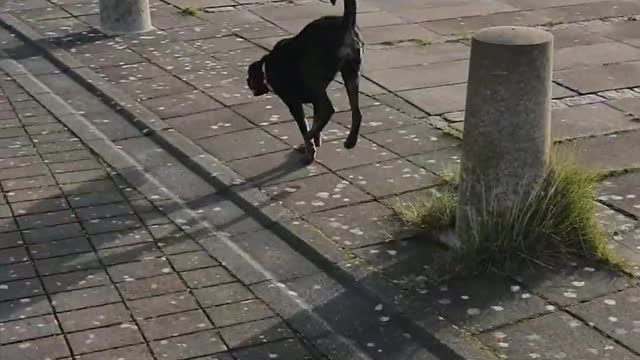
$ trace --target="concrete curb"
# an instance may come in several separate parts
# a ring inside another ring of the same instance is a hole
[[[232,186],[246,183],[244,179],[214,157],[204,151],[190,140],[172,129],[160,118],[103,79],[92,70],[82,64],[66,51],[54,47],[33,29],[10,14],[0,14],[0,24],[11,29],[27,42],[41,50],[47,58],[92,92],[106,99],[108,104],[120,113],[143,133],[148,136],[164,149],[177,158],[193,172],[227,195],[242,208],[279,236],[292,248],[312,261],[331,276],[355,290],[363,297],[384,305],[389,315],[402,320],[401,324],[423,335],[422,343],[429,344],[428,348],[442,354],[443,359],[452,360],[458,359],[489,360],[496,359],[492,354],[467,340],[464,332],[433,314],[418,324],[400,308],[410,309],[410,304],[404,299],[387,300],[389,293],[400,293],[383,279],[367,279],[363,282],[360,274],[366,270],[355,266],[341,266],[327,259],[318,248],[279,222],[283,218],[261,210],[256,205],[269,199],[257,189],[252,187],[239,192],[229,190]],[[115,148],[111,141],[81,116],[77,114],[60,98],[49,92],[42,92],[44,86],[11,63],[6,63],[7,67],[15,73],[17,77],[23,76],[22,82],[42,93],[33,95],[56,115],[60,115],[63,122],[108,162],[129,169],[121,175],[135,186],[140,183],[157,182],[142,170],[141,166],[120,149]],[[170,216],[177,224],[192,224],[202,223],[201,217],[179,202],[179,209]],[[185,231],[194,235],[203,230],[186,227]],[[199,239],[216,232],[205,229]],[[146,192],[140,191],[146,195],[163,187],[159,185]],[[227,238],[228,246],[234,245]],[[281,215],[282,210],[273,212]]]

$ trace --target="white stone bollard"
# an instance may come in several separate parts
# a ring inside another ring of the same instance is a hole
[[[100,14],[101,30],[106,33],[112,35],[136,33],[146,32],[152,29],[150,13],[149,0],[100,0]]]
[[[549,156],[553,36],[548,32],[532,28],[520,27],[493,27],[479,32],[473,37],[472,44],[463,138],[463,152],[456,227],[457,236],[462,244],[474,241],[473,225],[488,206],[493,210],[507,210],[519,199],[527,198],[535,190],[545,174]]]

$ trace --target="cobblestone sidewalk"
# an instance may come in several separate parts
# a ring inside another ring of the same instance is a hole
[[[182,231],[149,201],[97,158],[80,140],[5,73],[0,72],[0,184],[3,193],[0,210],[0,358],[9,360],[28,359],[60,359],[72,356],[76,359],[184,359],[198,357],[211,360],[280,358],[285,359],[303,359],[312,358],[306,347],[275,313],[187,234]]]

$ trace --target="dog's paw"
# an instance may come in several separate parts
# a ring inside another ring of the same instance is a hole
[[[305,144],[301,144],[295,147],[294,146],[294,150],[299,153],[306,153],[307,148],[306,148]]]
[[[345,141],[344,143],[344,147],[347,149],[351,149],[355,147],[359,138],[356,136],[353,137],[349,136]]]
[[[312,148],[312,149],[306,152],[304,158],[304,163],[308,165],[312,164],[316,159],[316,152],[315,148]]]

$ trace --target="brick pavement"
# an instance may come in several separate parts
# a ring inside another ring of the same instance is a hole
[[[95,3],[81,1],[50,3],[43,0],[11,1],[3,8],[70,53],[79,65],[97,73],[184,136],[244,178],[236,189],[241,194],[249,185],[259,190],[295,214],[281,223],[345,271],[356,273],[372,268],[407,293],[402,295],[459,326],[498,356],[513,358],[638,358],[640,348],[633,336],[637,323],[620,321],[634,302],[637,279],[604,270],[593,264],[572,263],[557,273],[474,280],[432,290],[419,280],[435,249],[413,241],[388,242],[390,229],[385,219],[399,194],[401,201],[436,189],[442,177],[459,163],[458,138],[462,130],[469,33],[487,26],[511,24],[545,27],[556,35],[552,134],[558,145],[575,151],[579,162],[609,175],[600,188],[600,218],[614,239],[610,245],[632,265],[635,275],[639,274],[638,225],[638,157],[640,130],[639,34],[636,20],[640,13],[640,2],[633,0],[615,1],[573,0],[393,1],[361,0],[359,19],[367,45],[364,79],[362,86],[363,138],[355,150],[348,152],[340,146],[349,125],[347,98],[337,83],[331,93],[338,111],[319,153],[319,163],[303,169],[290,148],[299,142],[287,110],[275,98],[252,98],[244,84],[244,68],[279,39],[300,29],[309,19],[342,10],[317,1],[271,2],[202,1],[200,6],[209,8],[195,17],[180,16],[177,9],[194,4],[183,0],[152,1],[155,33],[111,39],[91,29],[98,22]],[[34,73],[47,72],[48,64],[18,46],[7,52]],[[128,138],[132,130],[119,128],[113,136],[128,153],[139,153],[146,145]],[[231,234],[252,232],[262,227],[248,221],[230,225],[222,214],[215,224]],[[60,94],[77,85],[60,76],[50,75],[38,78]],[[101,107],[99,100],[66,98],[76,109]],[[26,100],[24,107],[39,123],[41,110]],[[35,177],[41,167],[28,165],[20,172]],[[55,201],[42,201],[41,208],[63,211]],[[250,250],[257,242],[238,237],[238,242]],[[21,134],[12,132],[8,143],[26,141]],[[397,239],[412,236],[401,229],[392,229]],[[16,41],[6,37],[5,45]],[[52,138],[64,140],[64,134]]]
[[[173,359],[200,358],[205,359],[312,358],[307,348],[273,311],[193,239],[185,233],[146,198],[131,187],[43,107],[4,72],[0,72],[1,139],[0,184],[3,194],[0,203],[0,352],[2,359],[60,359],[69,356],[78,359]]]

